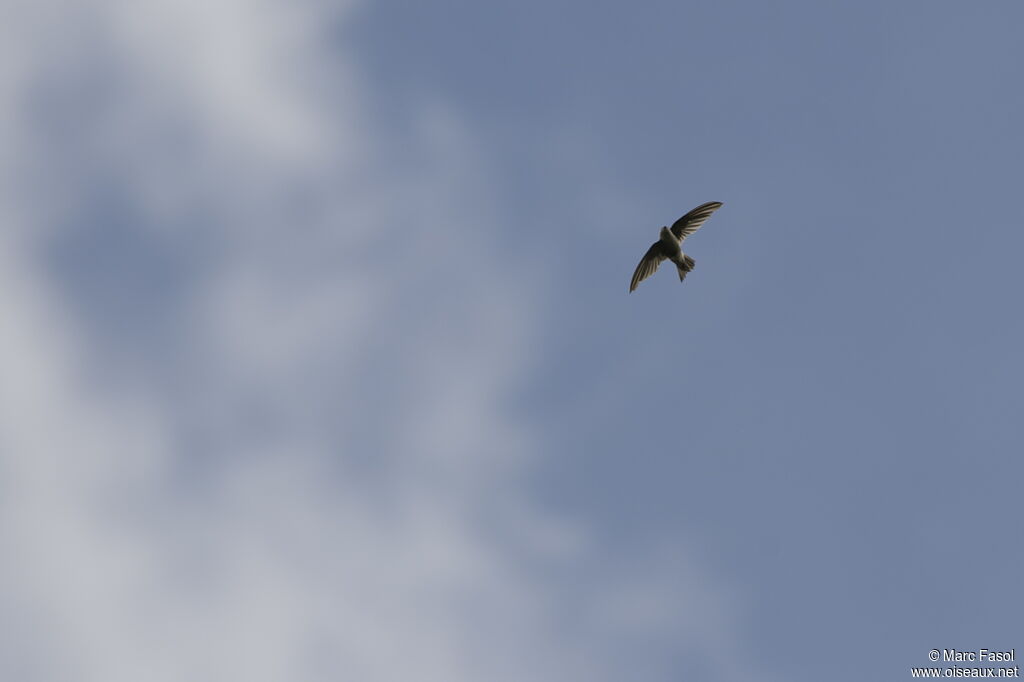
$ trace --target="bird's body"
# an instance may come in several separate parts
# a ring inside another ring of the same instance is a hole
[[[708,202],[697,207],[676,221],[671,228],[664,226],[660,229],[659,240],[650,247],[638,265],[633,275],[630,286],[630,292],[636,289],[638,284],[656,271],[662,260],[671,260],[676,266],[680,281],[683,281],[688,273],[693,270],[696,261],[682,251],[682,242],[703,225],[713,212],[722,206],[722,202]]]
[[[662,252],[668,260],[676,261],[682,253],[681,246],[681,240],[676,238],[671,232],[668,227],[663,226],[660,231],[660,238],[658,243]]]

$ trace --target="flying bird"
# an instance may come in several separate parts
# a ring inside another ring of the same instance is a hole
[[[695,260],[681,250],[682,242],[700,228],[714,212],[722,206],[722,202],[707,202],[693,209],[674,223],[671,228],[663,226],[660,231],[660,237],[647,251],[636,268],[630,284],[630,292],[636,289],[637,285],[655,272],[662,261],[669,259],[676,265],[680,281],[683,281],[688,273],[694,269]]]

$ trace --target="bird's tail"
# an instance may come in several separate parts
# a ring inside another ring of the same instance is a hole
[[[683,253],[679,262],[676,262],[677,269],[680,281],[683,281],[688,273],[694,269],[695,261],[692,257]]]

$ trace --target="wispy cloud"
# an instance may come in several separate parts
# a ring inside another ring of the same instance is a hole
[[[445,106],[424,104],[406,146],[393,145],[362,108],[372,93],[326,27],[344,25],[348,4],[237,1],[128,3],[111,1],[65,8],[57,3],[15,4],[2,32],[4,113],[0,138],[14,154],[4,154],[0,257],[0,672],[11,679],[146,680],[282,679],[427,680],[617,679],[636,662],[608,642],[661,639],[661,656],[670,656],[676,632],[722,663],[732,624],[708,619],[726,604],[687,559],[653,556],[597,567],[585,526],[558,518],[531,501],[524,478],[543,438],[509,408],[509,399],[530,374],[542,304],[536,275],[496,254],[486,235],[504,226],[493,208],[486,162],[475,157],[471,134]]]

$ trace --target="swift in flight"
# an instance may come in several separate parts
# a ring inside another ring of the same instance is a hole
[[[688,273],[694,269],[695,260],[681,250],[682,242],[700,228],[714,212],[722,206],[722,202],[707,202],[693,209],[674,223],[671,228],[661,227],[659,240],[654,243],[645,254],[635,270],[630,285],[630,292],[636,289],[637,285],[656,271],[661,262],[667,259],[672,261],[676,266],[680,281],[683,281]]]

